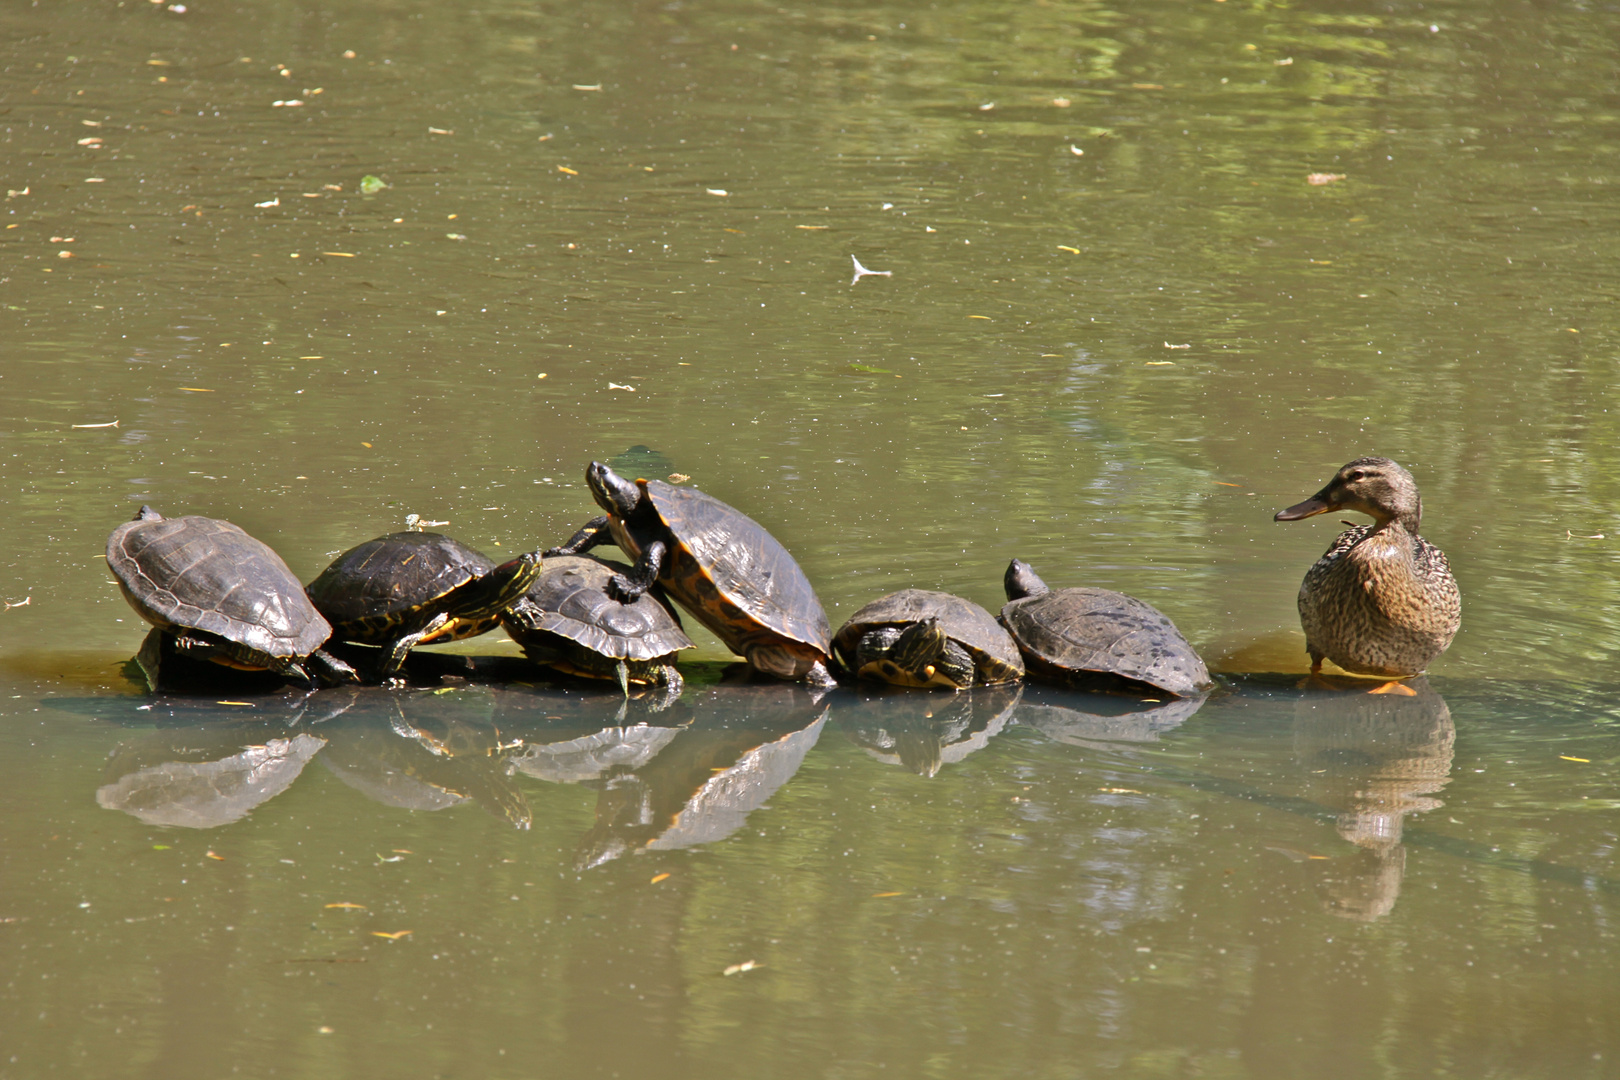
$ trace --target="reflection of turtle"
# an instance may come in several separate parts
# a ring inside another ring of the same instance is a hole
[[[595,824],[581,841],[575,863],[581,870],[642,850],[670,850],[721,840],[741,827],[751,812],[763,805],[790,779],[822,731],[829,710],[818,697],[795,685],[710,686],[687,694],[682,706],[690,703],[698,718],[633,770],[608,768],[593,783],[600,785]]]
[[[563,545],[547,555],[575,555],[609,541],[637,561],[634,573],[613,578],[609,595],[628,603],[657,583],[754,669],[784,679],[803,679],[823,686],[834,682],[826,667],[830,634],[827,618],[808,580],[786,549],[755,521],[735,509],[695,489],[653,480],[629,482],[598,461],[587,469],[587,482],[605,515],[591,520]]]
[[[1202,708],[1208,698],[1202,695],[1150,704],[1116,694],[1086,693],[1068,689],[1032,685],[1027,689],[1017,714],[1017,724],[1033,728],[1056,742],[1101,750],[1114,743],[1152,742],[1184,723]]]
[[[1154,607],[1121,593],[1100,588],[1069,588],[1053,591],[1022,561],[1013,559],[1003,579],[1009,602],[1002,608],[1001,621],[1022,651],[1031,677],[1073,685],[1166,693],[1183,697],[1201,694],[1213,685],[1205,665],[1171,621]]]
[[[128,602],[141,617],[172,637],[175,648],[188,656],[247,670],[266,670],[310,682],[304,663],[308,661],[325,682],[353,681],[354,670],[319,649],[331,634],[331,627],[310,602],[296,578],[273,550],[227,521],[198,516],[167,519],[144,505],[136,517],[111,532],[105,556]],[[162,652],[154,648],[143,665],[155,687],[158,679],[154,658]]]
[[[492,722],[493,694],[482,688],[469,688],[447,693],[396,693],[374,690],[357,691],[360,699],[341,719],[321,726],[320,733],[330,741],[319,759],[347,784],[383,804],[414,810],[439,810],[471,801],[518,828],[529,829],[533,815],[519,786],[512,781],[508,760],[523,744]]]
[[[420,643],[466,639],[496,628],[502,610],[522,595],[540,574],[540,555],[531,552],[498,566],[479,552],[439,533],[410,531],[374,538],[343,553],[308,586],[308,596],[333,626],[333,636],[339,640],[380,645],[385,649],[378,673],[382,680],[396,682],[408,651]]]
[[[900,765],[924,777],[934,777],[943,766],[952,764],[985,747],[1011,720],[1025,687],[1014,683],[982,688],[951,696],[919,696],[883,690],[861,694],[856,702],[838,705],[837,722],[850,739],[879,761]]]
[[[216,827],[243,818],[250,810],[285,790],[298,776],[307,762],[325,745],[326,740],[307,733],[268,739],[259,744],[242,746],[242,729],[233,725],[222,732],[189,729],[184,737],[161,731],[116,751],[111,769],[117,775],[96,792],[101,807],[123,811],[148,824],[200,828]],[[193,761],[200,754],[215,756]]]
[[[670,687],[678,695],[683,680],[674,666],[674,656],[680,650],[694,647],[670,609],[660,602],[661,591],[651,590],[627,605],[611,598],[606,590],[613,576],[630,572],[630,566],[577,556],[560,556],[547,561],[537,582],[501,615],[502,625],[531,659],[569,674],[616,679],[627,695],[630,683]]]
[[[906,589],[880,598],[859,609],[838,632],[833,647],[844,666],[859,677],[878,679],[900,686],[960,688],[1016,681],[1024,675],[1024,665],[1014,641],[985,609],[965,599],[930,590]]]

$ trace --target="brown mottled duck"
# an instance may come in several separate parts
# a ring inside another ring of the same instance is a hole
[[[1336,510],[1351,510],[1370,515],[1375,522],[1346,529],[1305,575],[1297,600],[1314,674],[1320,671],[1324,656],[1347,671],[1396,679],[1417,675],[1451,644],[1460,624],[1460,592],[1442,550],[1418,536],[1422,502],[1411,474],[1396,462],[1383,457],[1362,457],[1345,464],[1325,487],[1310,498],[1275,514],[1275,521],[1293,521]]]

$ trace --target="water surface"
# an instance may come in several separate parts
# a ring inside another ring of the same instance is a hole
[[[974,3],[933,5],[65,3],[0,11],[0,436],[0,599],[0,806],[0,1075],[860,1075],[1615,1076],[1615,729],[1616,265],[1614,13],[1607,5]],[[835,624],[891,588],[941,588],[998,608],[1005,563],[1023,557],[1052,582],[1124,589],[1170,613],[1223,679],[1201,708],[1152,710],[1046,690],[952,698],[721,683],[722,647],[704,637],[688,693],[667,711],[545,683],[454,683],[399,693],[150,698],[125,672],[143,632],[99,559],[106,534],[140,507],[229,518],[275,547],[305,581],[342,550],[418,514],[494,556],[558,542],[595,512],[581,479],[592,458],[689,481],[759,519],[798,556]],[[1270,521],[1363,452],[1406,463],[1425,494],[1424,534],[1446,549],[1464,590],[1464,630],[1411,697],[1305,689],[1294,590],[1339,524]]]

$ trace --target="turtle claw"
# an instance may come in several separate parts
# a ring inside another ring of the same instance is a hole
[[[621,659],[615,664],[615,675],[618,683],[625,698],[629,698],[628,672],[626,663]]]

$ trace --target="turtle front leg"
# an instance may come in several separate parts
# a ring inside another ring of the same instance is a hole
[[[419,630],[396,639],[385,646],[383,660],[378,669],[378,676],[383,685],[394,688],[403,687],[406,680],[398,674],[411,648],[442,630],[450,619],[449,613],[441,612],[425,626]]]
[[[666,556],[666,545],[661,541],[654,541],[646,545],[631,575],[616,574],[610,581],[607,591],[610,597],[624,604],[632,603],[649,590],[657,580]]]
[[[592,519],[579,529],[565,544],[545,550],[542,555],[547,558],[580,554],[604,543],[612,543],[611,533],[608,526],[609,518],[606,514]]]

